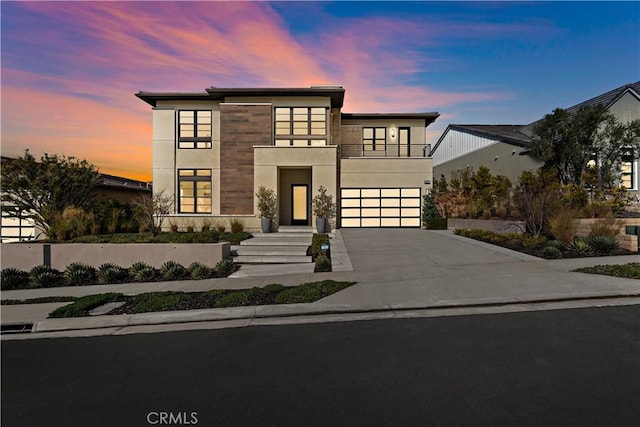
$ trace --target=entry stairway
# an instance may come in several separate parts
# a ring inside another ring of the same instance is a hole
[[[297,264],[312,263],[312,257],[307,255],[307,249],[311,245],[313,232],[311,227],[289,226],[280,226],[278,232],[270,233],[256,233],[253,238],[242,241],[239,245],[235,245],[231,247],[232,254],[234,262],[240,264]]]

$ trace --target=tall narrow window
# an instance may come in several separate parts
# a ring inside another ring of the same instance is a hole
[[[363,152],[365,156],[367,152],[380,152],[384,153],[386,149],[386,127],[363,127],[363,137],[362,141],[363,145]]]
[[[182,110],[178,112],[179,127],[178,132],[178,148],[188,149],[201,148],[212,148],[212,112],[209,110]]]
[[[621,180],[620,185],[625,187],[627,189],[634,189],[635,177],[635,165],[634,158],[632,150],[627,150],[624,154],[622,159],[621,168]]]
[[[321,146],[326,145],[327,137],[327,109],[324,107],[276,107],[274,111],[275,117],[275,145],[286,146]]]
[[[178,171],[179,191],[179,213],[212,213],[212,194],[211,169],[182,169]]]

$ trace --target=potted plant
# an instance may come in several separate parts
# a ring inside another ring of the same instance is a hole
[[[258,202],[258,209],[261,215],[261,224],[262,232],[265,233],[271,232],[273,222],[277,216],[277,197],[275,193],[272,189],[260,186],[256,195]]]
[[[316,228],[318,233],[326,233],[330,231],[330,220],[336,216],[336,205],[333,201],[333,196],[328,194],[323,186],[319,186],[318,193],[312,200],[313,213],[316,217]]]

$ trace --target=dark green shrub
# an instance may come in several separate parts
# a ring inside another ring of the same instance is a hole
[[[568,252],[576,256],[587,256],[591,254],[592,249],[589,245],[584,239],[580,238],[575,238],[567,247]]]
[[[98,267],[97,276],[97,282],[100,284],[109,284],[122,283],[128,279],[128,271],[125,269],[112,263],[105,263]]]
[[[76,263],[69,264],[64,271],[64,275],[67,285],[73,286],[77,286],[90,285],[95,284],[96,280],[96,269],[89,265],[78,262],[74,262]]]
[[[331,261],[325,254],[321,254],[316,258],[315,263],[315,272],[327,272],[331,271]]]
[[[14,268],[10,267],[2,270],[1,275],[1,282],[0,289],[4,291],[7,290],[28,288],[29,284],[29,275],[27,272]]]
[[[617,241],[613,237],[605,235],[598,236],[594,236],[589,238],[588,243],[597,255],[612,255],[616,254],[619,250],[619,245]]]
[[[231,233],[233,234],[240,233],[244,231],[244,227],[242,222],[236,219],[231,219],[230,221],[230,225]]]
[[[276,294],[286,289],[286,287],[280,284],[270,284],[263,287],[263,289],[267,292],[275,295]]]
[[[551,259],[557,259],[562,257],[562,253],[560,249],[559,249],[555,246],[547,245],[549,246],[545,246],[542,252],[544,258]]]
[[[252,234],[244,232],[234,233],[224,233],[220,235],[220,240],[226,241],[233,245],[239,245],[241,241],[248,239],[252,237],[253,237]]]
[[[577,269],[575,271],[579,272],[605,275],[635,279],[640,279],[640,263],[627,263],[629,264],[613,265],[599,265]]]
[[[226,259],[219,262],[215,265],[214,270],[217,274],[224,276],[228,276],[235,272],[237,267],[235,263],[234,263],[232,259]]]
[[[167,261],[161,266],[160,271],[162,277],[166,280],[181,280],[189,276],[189,272],[185,267],[178,263],[174,261]]]
[[[434,218],[432,219],[428,219],[424,221],[425,228],[428,230],[447,230],[448,225],[448,221],[447,218]]]
[[[317,233],[312,236],[312,243],[307,252],[307,255],[312,257],[312,260],[315,261],[317,257],[321,255],[323,252],[321,248],[321,244],[328,244],[330,243],[328,234],[321,233]]]
[[[189,274],[192,280],[200,280],[209,278],[211,274],[211,269],[203,263],[193,262],[188,268]]]
[[[62,273],[48,266],[44,265],[34,267],[30,272],[29,277],[31,287],[36,288],[40,288],[61,286],[63,283],[63,277]]]
[[[116,301],[124,296],[118,293],[107,293],[105,294],[92,295],[76,299],[72,304],[71,304],[58,308],[49,314],[49,318],[56,318],[79,317],[88,316],[90,311],[107,303]]]

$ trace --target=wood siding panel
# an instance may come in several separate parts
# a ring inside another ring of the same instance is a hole
[[[220,105],[220,214],[225,215],[238,215],[253,214],[254,202],[254,160],[253,145],[272,145],[272,117],[270,105]]]

